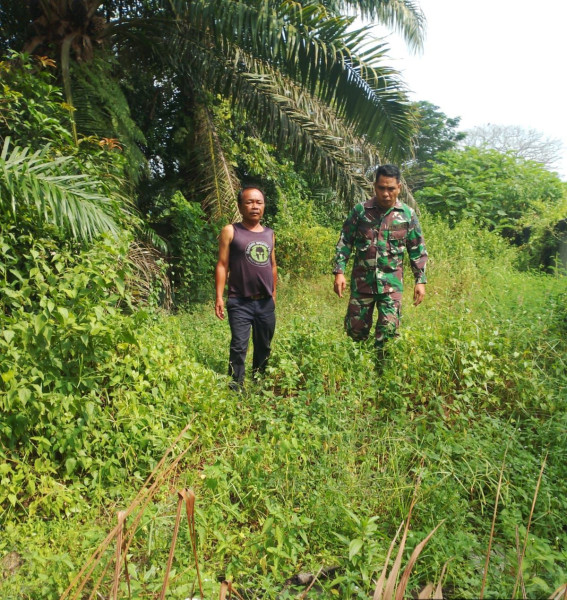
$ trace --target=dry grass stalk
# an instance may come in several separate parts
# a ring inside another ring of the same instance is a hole
[[[175,468],[188,451],[196,442],[197,438],[193,439],[183,451],[163,470],[163,466],[177,444],[192,425],[192,421],[190,421],[166,451],[156,467],[148,477],[137,496],[124,512],[124,520],[129,516],[140,506],[139,510],[130,529],[130,535],[122,546],[122,553],[126,555],[138,524],[145,509],[164,481]],[[107,549],[122,529],[122,524],[118,523],[95,550],[61,596],[59,600],[76,600],[81,597],[85,585],[89,581],[94,570],[101,562]],[[108,563],[92,592],[91,598],[94,598],[108,568]],[[153,478],[153,483],[149,485]]]
[[[385,561],[383,569],[380,577],[376,585],[375,590],[373,597],[373,600],[381,600],[383,593],[383,589],[386,578],[388,566],[391,554],[395,545],[396,541],[401,530],[404,525],[404,521],[402,521],[394,537],[391,542]]]
[[[221,585],[219,600],[226,600],[228,593],[228,599],[232,598],[232,594],[234,594],[238,600],[243,600],[242,596],[232,587],[232,581],[223,581]]]
[[[415,488],[413,498],[408,512],[408,516],[400,544],[394,563],[390,572],[382,600],[391,600],[394,596],[394,590],[400,569],[402,565],[402,561],[404,550],[408,536],[412,513],[417,501],[416,498],[419,481]]]
[[[418,596],[418,600],[429,600],[431,599],[433,594],[434,594],[435,584],[431,583],[429,583],[419,592]]]
[[[542,463],[538,479],[535,490],[525,535],[522,551],[520,557],[517,575],[511,597],[515,598],[517,590],[522,574],[522,566],[525,555],[532,519],[535,507],[543,474],[547,459],[548,454],[547,452]]]
[[[482,583],[479,598],[482,600],[483,598],[486,582],[492,544],[494,537],[495,525],[498,511],[498,507],[503,476],[505,467],[505,463],[508,447],[507,447],[505,451],[499,476],[492,522],[485,562]]]
[[[228,593],[228,598],[230,598],[230,593],[231,589],[230,582],[224,581],[223,581],[221,585],[220,591],[219,600],[226,600]]]
[[[429,583],[419,592],[418,596],[418,600],[443,600],[442,586],[444,578],[446,573],[447,567],[451,559],[450,558],[443,566],[437,585],[433,583]]]
[[[196,571],[201,595],[202,599],[204,595],[198,562],[197,547],[197,542],[195,524],[195,502],[196,498],[194,492],[191,490],[181,490],[181,495],[185,501],[187,518],[191,541]]]
[[[410,506],[406,523],[395,560],[387,580],[382,600],[391,600],[394,595],[394,590],[399,572],[400,571],[403,554],[408,535],[412,512],[416,503],[415,492],[414,497]]]
[[[567,598],[567,583],[565,583],[557,588],[549,597],[549,600],[560,600],[560,596],[564,600]]]
[[[152,500],[154,495],[163,484],[165,480],[174,470],[196,440],[195,438],[191,443],[161,474],[150,487],[146,496],[140,505],[128,531],[128,535],[122,545],[122,553],[124,558],[126,578],[129,586],[129,577],[126,565],[128,551],[136,533],[140,521],[147,507]],[[109,561],[104,568],[95,585],[89,600],[93,600],[96,592],[100,587],[106,576],[110,563]],[[89,578],[92,572],[102,559],[103,554],[101,554],[99,559],[93,564],[85,577],[79,590],[80,591]],[[76,592],[73,598],[78,598],[78,592]]]
[[[411,572],[420,554],[427,543],[443,522],[439,523],[414,549],[406,566],[396,589],[396,583],[401,567],[404,549],[406,543],[410,525],[412,513],[417,501],[417,491],[421,482],[418,480],[415,485],[413,497],[408,513],[403,533],[395,560],[387,580],[384,589],[384,581],[386,576],[389,560],[394,546],[401,529],[404,524],[403,521],[390,545],[381,575],[376,585],[372,600],[394,600],[402,600],[404,596]]]
[[[299,596],[299,600],[304,600],[307,596],[308,593],[318,579],[324,568],[322,565],[318,572],[312,580],[308,587]]]
[[[118,600],[118,593],[120,574],[123,540],[123,536],[125,527],[126,513],[123,511],[118,511],[117,518],[119,528],[116,540],[116,548],[115,571],[111,595],[112,600]]]
[[[437,530],[444,522],[443,519],[414,549],[403,573],[398,586],[395,597],[395,600],[403,600],[405,592],[411,572],[420,554],[427,543]]]
[[[164,600],[169,580],[169,576],[173,561],[179,528],[181,518],[181,514],[183,502],[183,498],[179,492],[178,494],[178,499],[176,517],[170,550],[162,587],[159,600]]]
[[[442,586],[444,578],[446,573],[447,567],[451,559],[449,559],[443,566],[442,570],[437,587],[433,596],[433,600],[441,600],[443,599],[442,590]]]

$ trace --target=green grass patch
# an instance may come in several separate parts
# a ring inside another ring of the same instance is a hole
[[[26,400],[49,408],[51,428],[62,422],[66,454],[36,427],[33,437],[10,447],[9,436],[2,437],[1,489],[4,507],[0,553],[4,558],[0,595],[6,598],[57,598],[116,521],[116,511],[126,508],[178,432],[191,423],[178,451],[191,441],[193,445],[148,506],[138,526],[129,558],[133,597],[150,599],[159,591],[172,537],[177,489],[188,486],[196,490],[198,551],[207,597],[218,597],[219,579],[231,578],[245,598],[292,598],[298,593],[287,581],[295,574],[333,567],[329,577],[320,581],[322,598],[369,598],[381,570],[391,540],[417,494],[404,563],[415,546],[442,520],[446,520],[422,552],[407,589],[416,590],[439,578],[443,565],[450,559],[445,587],[447,596],[478,597],[500,473],[505,459],[487,586],[486,597],[510,597],[517,572],[516,536],[523,542],[542,461],[547,458],[528,537],[522,570],[527,597],[547,596],[567,579],[567,456],[567,401],[565,279],[514,271],[515,254],[498,239],[465,224],[452,230],[428,218],[423,219],[432,258],[425,304],[413,308],[409,281],[401,334],[392,344],[383,372],[377,371],[372,343],[355,344],[344,335],[342,324],[347,302],[332,295],[332,276],[281,283],[274,350],[265,378],[259,384],[248,379],[245,393],[238,395],[227,390],[228,324],[215,319],[212,305],[200,305],[180,315],[114,315],[114,333],[127,324],[133,338],[125,345],[105,346],[104,383],[84,390],[70,384],[71,404],[53,390]],[[189,597],[196,580],[186,525],[182,525],[174,563],[170,597]]]

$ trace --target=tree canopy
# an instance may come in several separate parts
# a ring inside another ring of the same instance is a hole
[[[560,202],[563,195],[563,186],[558,176],[546,170],[541,164],[520,158],[511,153],[502,153],[495,150],[471,148],[460,151],[452,150],[438,154],[427,170],[424,187],[416,193],[417,200],[425,205],[430,212],[448,217],[453,223],[464,218],[469,218],[486,227],[499,230],[508,235],[516,234],[533,219],[534,213],[548,209]]]
[[[298,163],[308,164],[350,200],[363,195],[367,188],[366,171],[382,160],[401,160],[409,154],[414,122],[401,76],[387,65],[387,44],[371,37],[370,27],[353,28],[354,16],[343,16],[345,12],[371,17],[401,31],[410,45],[420,46],[425,24],[418,6],[409,0],[387,0],[305,3],[214,0],[139,1],[134,4],[115,0],[47,0],[31,2],[26,16],[17,0],[10,0],[3,9],[10,18],[4,41],[18,41],[27,27],[26,51],[50,54],[58,63],[68,103],[74,105],[74,122],[83,133],[120,139],[133,164],[140,164],[136,149],[141,148],[150,168],[152,184],[162,189],[177,187],[192,198],[200,198],[214,216],[233,216],[237,173],[222,144],[212,108],[219,97],[231,101],[235,117],[246,124],[250,135],[261,137]]]
[[[416,132],[413,142],[413,157],[405,164],[405,176],[409,186],[414,191],[420,188],[423,184],[426,169],[428,164],[433,161],[438,153],[453,149],[465,137],[465,133],[457,130],[460,123],[460,117],[449,117],[437,106],[427,101],[419,101],[412,104],[416,117]]]
[[[534,129],[526,129],[519,126],[497,125],[489,123],[483,126],[478,126],[466,132],[464,145],[485,148],[491,148],[503,152],[512,152],[517,156],[528,160],[532,160],[540,163],[550,170],[555,169],[561,158],[562,144],[561,140],[548,137]]]

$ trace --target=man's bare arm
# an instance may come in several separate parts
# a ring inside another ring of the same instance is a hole
[[[221,231],[219,238],[219,256],[215,271],[215,287],[216,291],[215,310],[216,316],[220,319],[224,319],[224,301],[223,296],[229,269],[229,250],[234,234],[234,230],[232,225],[226,225]]]

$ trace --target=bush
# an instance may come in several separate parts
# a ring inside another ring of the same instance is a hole
[[[188,202],[179,190],[169,200],[165,209],[160,216],[160,223],[169,229],[168,238],[171,245],[171,253],[172,279],[174,283],[174,300],[177,305],[184,305],[191,301],[201,301],[211,298],[214,290],[214,270],[218,256],[218,236],[221,228],[220,224],[207,221],[206,216],[198,202]]]
[[[276,230],[276,258],[279,270],[284,277],[299,278],[331,273],[335,245],[338,238],[338,232],[319,226],[297,225]]]
[[[453,224],[464,218],[474,219],[480,226],[501,231],[510,237],[520,233],[523,227],[530,224],[526,221],[543,201],[550,207],[557,204],[563,196],[562,184],[557,175],[548,171],[538,163],[493,150],[484,150],[468,147],[465,151],[449,151],[438,154],[435,163],[430,166],[426,176],[424,188],[416,192],[416,200],[426,206],[431,213],[443,215]]]
[[[65,479],[77,468],[88,468],[92,462],[85,445],[85,432],[106,401],[116,358],[128,354],[136,344],[135,329],[143,313],[133,316],[126,316],[121,309],[130,306],[126,288],[125,248],[99,242],[90,251],[78,252],[73,247],[57,248],[52,241],[31,239],[8,232],[0,236],[2,255],[0,259],[0,310],[3,316],[3,330],[0,339],[0,442],[14,466],[3,473],[11,483],[3,486],[0,504],[8,500],[12,505],[34,495],[40,481],[55,477]],[[67,502],[63,493],[59,501]]]

